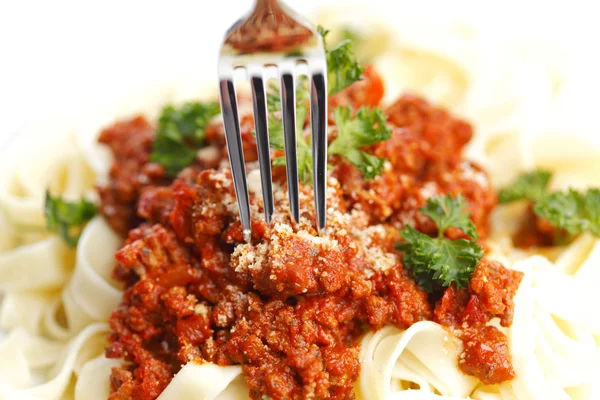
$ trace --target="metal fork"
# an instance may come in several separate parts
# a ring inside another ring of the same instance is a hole
[[[310,109],[312,132],[313,178],[315,205],[318,230],[325,228],[327,153],[327,74],[325,52],[322,38],[317,31],[277,0],[257,0],[254,10],[236,23],[227,31],[221,50],[218,65],[220,98],[231,168],[242,225],[246,234],[250,234],[251,224],[250,207],[240,129],[236,93],[234,82],[234,71],[240,69],[246,72],[242,77],[250,81],[251,87],[257,146],[266,221],[270,222],[274,211],[266,97],[266,81],[273,77],[280,81],[284,143],[290,212],[294,220],[298,223],[300,212],[297,156],[296,149],[296,82],[299,75],[307,75],[310,82]]]

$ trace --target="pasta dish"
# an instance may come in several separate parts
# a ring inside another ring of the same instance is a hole
[[[320,29],[327,43],[329,83],[329,151],[327,228],[317,233],[312,187],[309,112],[306,82],[299,78],[297,90],[298,154],[300,177],[300,221],[294,223],[289,213],[278,86],[268,89],[269,136],[272,153],[275,214],[270,224],[264,221],[251,102],[247,94],[239,92],[240,120],[251,200],[252,236],[246,241],[240,222],[217,99],[174,101],[154,110],[107,120],[92,135],[69,136],[53,148],[30,149],[5,168],[0,179],[0,327],[7,335],[0,343],[0,399],[220,399],[476,399],[481,400],[600,399],[600,323],[592,285],[600,275],[600,191],[583,171],[599,162],[597,156],[562,169],[540,163],[516,166],[515,156],[523,142],[518,135],[479,136],[466,111],[455,107],[458,91],[442,84],[394,92],[395,83],[387,77],[392,63],[383,49],[372,55],[368,35],[338,28],[335,33]],[[440,65],[448,71],[459,69],[449,56],[415,49],[403,50],[407,66]]]

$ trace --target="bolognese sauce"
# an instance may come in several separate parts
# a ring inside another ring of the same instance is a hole
[[[271,224],[263,220],[260,194],[251,197],[252,240],[244,240],[220,125],[217,121],[207,128],[206,146],[214,157],[202,157],[173,179],[167,178],[160,166],[149,162],[153,128],[142,116],[118,123],[102,132],[101,141],[109,145],[116,156],[108,185],[100,188],[102,212],[112,227],[128,236],[125,245],[117,252],[114,276],[125,285],[123,301],[110,317],[111,334],[107,357],[123,359],[123,365],[111,374],[112,399],[156,399],[183,365],[189,362],[241,365],[252,399],[354,399],[353,386],[360,372],[359,339],[367,330],[392,325],[404,329],[421,320],[434,320],[462,338],[465,348],[457,362],[462,371],[490,384],[514,378],[506,335],[487,322],[496,317],[504,327],[512,324],[513,299],[522,274],[505,268],[500,263],[482,259],[466,289],[451,286],[439,294],[427,294],[409,275],[394,244],[402,240],[399,230],[407,224],[424,233],[434,234],[437,226],[419,210],[430,197],[442,194],[463,195],[482,242],[488,231],[488,218],[497,198],[482,169],[462,158],[462,149],[472,136],[472,126],[415,96],[402,96],[385,111],[394,130],[390,139],[364,149],[370,153],[387,159],[381,177],[366,181],[355,167],[344,160],[332,157],[328,183],[327,229],[319,234],[316,229],[311,185],[300,185],[301,216],[297,224],[290,219],[284,168],[274,170],[275,215]],[[384,94],[380,76],[370,67],[362,80],[329,99],[333,104],[377,105]],[[249,174],[257,168],[251,116],[242,117],[244,146]],[[462,232],[449,230],[447,236],[461,237]],[[329,127],[334,138],[336,126]]]

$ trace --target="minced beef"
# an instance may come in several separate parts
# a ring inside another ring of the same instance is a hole
[[[522,276],[497,263],[482,259],[467,289],[449,288],[435,299],[419,287],[407,273],[394,246],[400,239],[398,229],[408,224],[425,233],[435,233],[435,225],[419,211],[429,197],[449,193],[463,195],[482,239],[488,232],[488,217],[497,200],[481,168],[462,159],[462,149],[472,135],[471,126],[418,98],[405,95],[385,111],[394,129],[391,139],[366,149],[369,153],[388,159],[382,176],[367,182],[353,165],[333,157],[328,186],[327,229],[319,235],[314,226],[315,214],[310,185],[300,185],[301,218],[298,224],[290,220],[284,172],[274,171],[275,215],[270,225],[263,220],[261,198],[251,197],[252,237],[248,243],[244,239],[227,160],[221,124],[215,122],[207,128],[207,150],[175,179],[166,178],[160,166],[149,162],[154,128],[142,117],[116,124],[102,132],[101,141],[111,146],[115,159],[108,186],[100,188],[102,213],[113,227],[129,237],[117,254],[114,277],[124,284],[123,301],[110,317],[111,334],[107,357],[124,359],[123,367],[112,369],[111,399],[155,399],[184,364],[190,361],[242,366],[251,399],[351,399],[360,370],[358,338],[366,331],[392,324],[403,329],[421,320],[434,320],[456,333],[466,344],[458,364],[463,371],[491,384],[514,377],[505,335],[486,324],[496,316],[505,327],[512,322],[513,297]],[[371,67],[365,71],[365,79],[329,99],[330,104],[377,105],[384,94],[381,79]],[[247,171],[257,168],[251,116],[241,116]]]

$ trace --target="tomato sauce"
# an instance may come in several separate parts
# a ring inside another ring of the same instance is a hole
[[[487,235],[489,214],[496,203],[496,196],[481,168],[462,159],[462,149],[472,135],[471,126],[415,96],[404,96],[385,111],[394,129],[391,139],[365,149],[388,160],[380,178],[366,182],[356,168],[341,159],[334,159],[328,186],[328,227],[320,237],[315,230],[311,186],[301,185],[301,216],[299,224],[289,221],[285,174],[275,170],[275,220],[269,225],[262,218],[262,203],[252,197],[253,226],[251,242],[244,242],[230,173],[225,167],[227,160],[221,124],[208,127],[206,147],[217,157],[202,157],[172,180],[166,177],[160,166],[149,162],[154,128],[142,117],[118,123],[102,132],[101,141],[109,145],[115,157],[109,184],[100,188],[102,212],[112,226],[128,238],[116,255],[115,278],[124,283],[123,301],[110,317],[111,334],[107,357],[125,359],[121,368],[114,368],[111,377],[112,399],[156,399],[182,365],[191,361],[241,366],[253,399],[353,399],[353,386],[360,373],[359,338],[368,330],[391,324],[403,329],[421,320],[435,320],[462,338],[465,348],[457,363],[463,372],[478,377],[483,383],[498,383],[514,377],[507,340],[499,330],[486,324],[496,316],[505,327],[512,323],[513,300],[521,275],[495,262],[482,259],[467,289],[451,288],[431,296],[414,282],[402,265],[402,256],[393,247],[401,239],[398,229],[408,224],[425,233],[435,233],[435,224],[419,211],[429,197],[446,193],[463,194],[482,239]],[[332,104],[378,104],[383,94],[381,79],[373,69],[367,69],[366,79],[329,99]],[[253,136],[243,135],[249,170],[256,168]],[[251,131],[252,117],[242,117],[242,130]],[[448,233],[460,238],[460,231]]]

